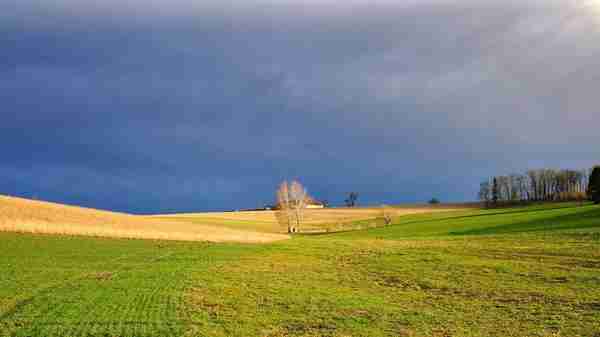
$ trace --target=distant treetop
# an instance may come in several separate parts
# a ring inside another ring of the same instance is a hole
[[[436,204],[440,204],[440,200],[434,197],[433,199],[432,197],[431,201],[430,199],[428,203],[433,205]]]

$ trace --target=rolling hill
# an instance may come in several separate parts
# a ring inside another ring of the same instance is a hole
[[[600,327],[600,206],[566,203],[512,208],[409,215],[397,218],[392,225],[374,229],[322,235],[294,235],[292,239],[257,245],[224,243],[108,239],[102,238],[0,233],[0,336],[132,336],[305,337],[328,336],[410,337],[597,336]]]
[[[145,216],[132,215],[53,203],[6,196],[0,196],[0,231],[47,234],[79,235],[122,238],[173,240],[191,241],[236,242],[261,243],[287,239],[287,235],[272,233],[263,233],[247,229],[243,230],[214,225],[181,221],[172,221]]]

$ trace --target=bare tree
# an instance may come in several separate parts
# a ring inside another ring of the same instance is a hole
[[[345,201],[347,207],[355,207],[357,202],[358,194],[357,192],[350,192],[347,199]]]
[[[516,173],[514,173],[509,176],[510,188],[511,191],[510,196],[510,200],[514,201],[521,200],[522,193],[521,188],[520,179],[521,175]]]
[[[525,175],[519,174],[516,178],[516,183],[518,187],[519,193],[519,199],[522,201],[526,200],[530,200],[530,191],[528,188],[528,177]]]
[[[294,216],[296,225],[295,230],[297,232],[300,228],[300,224],[303,218],[303,213],[306,207],[308,196],[306,189],[297,181],[292,181],[289,188],[289,193],[290,197],[291,205],[294,211]]]
[[[386,205],[382,205],[381,208],[381,215],[380,215],[383,220],[385,225],[389,225],[391,224],[393,219],[392,217],[393,213],[391,207],[390,207]]]
[[[499,200],[502,200],[507,201],[511,199],[512,190],[511,192],[512,185],[510,181],[510,177],[508,176],[498,176],[497,178],[496,176],[498,186]]]
[[[535,200],[535,201],[539,200],[539,186],[538,171],[536,170],[529,170],[528,169],[527,174],[529,178],[531,195],[532,198],[529,200]]]
[[[300,226],[303,219],[303,213],[306,207],[307,201],[309,198],[305,188],[297,181],[293,181],[290,183],[284,180],[280,185],[277,191],[277,209],[276,216],[280,224],[287,228],[288,233],[298,232],[300,230]]]
[[[480,190],[478,196],[480,201],[484,203],[485,207],[488,207],[491,199],[491,185],[489,181],[485,181],[480,184]]]
[[[544,168],[540,169],[529,170],[524,174],[513,174],[506,176],[500,176],[492,177],[489,183],[483,182],[480,186],[479,199],[486,202],[486,195],[490,195],[490,200],[494,199],[495,194],[500,201],[571,201],[579,201],[586,196],[585,188],[588,184],[589,178],[586,170],[554,169]]]
[[[290,190],[288,181],[283,181],[280,185],[276,193],[277,199],[276,216],[278,221],[282,226],[286,228],[288,233],[291,233],[293,229],[292,225],[291,214]]]

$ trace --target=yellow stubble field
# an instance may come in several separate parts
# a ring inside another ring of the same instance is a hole
[[[0,196],[0,231],[45,234],[79,235],[105,237],[192,241],[233,242],[264,243],[288,238],[288,235],[254,231],[250,228],[238,229],[216,224],[181,221],[176,221],[147,216],[133,215],[40,201],[4,196]]]
[[[286,225],[278,223],[277,211],[234,211],[230,212],[217,212],[191,213],[164,215],[157,215],[156,218],[203,224],[209,224],[231,228],[253,230],[268,233],[282,233],[286,232]],[[301,227],[302,231],[314,232],[323,231],[333,228],[337,230],[343,229],[345,225],[357,221],[375,219],[381,216],[383,208],[373,207],[371,208],[341,208],[305,209],[302,213],[302,220]],[[405,207],[399,208],[389,207],[385,210],[393,217],[399,217],[405,215],[439,212],[456,210],[455,208]]]
[[[124,238],[191,241],[232,242],[264,243],[290,238],[286,233],[287,226],[278,222],[276,211],[211,212],[155,215],[134,215],[13,197],[0,195],[0,231],[45,234],[77,235]],[[381,218],[382,208],[341,208],[307,209],[302,212],[301,232],[321,232],[357,229],[352,225],[358,221]],[[405,207],[399,208],[389,207],[385,210],[393,217],[415,214],[448,211],[455,208]]]

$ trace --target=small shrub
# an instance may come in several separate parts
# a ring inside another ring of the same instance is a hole
[[[431,201],[430,199],[428,203],[432,205],[436,205],[441,203],[440,202],[439,199],[438,199],[434,197],[433,199],[432,197]]]
[[[383,204],[381,210],[381,214],[380,216],[386,226],[391,224],[393,219],[392,218],[392,214],[391,210],[388,206],[384,205]]]

